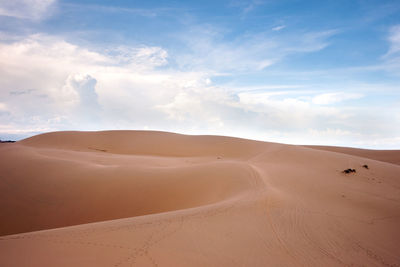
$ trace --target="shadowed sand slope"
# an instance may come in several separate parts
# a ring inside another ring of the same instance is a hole
[[[105,132],[63,132],[43,134],[12,144],[0,144],[0,182],[0,210],[2,217],[0,224],[0,266],[323,266],[400,266],[400,166],[375,160],[382,159],[382,152],[369,151],[367,156],[352,148],[340,153],[300,146],[294,146],[215,136],[190,136],[159,132],[133,131],[109,131]],[[399,153],[385,154],[385,161],[395,163]],[[341,173],[346,168],[354,168],[358,172],[349,174]],[[365,163],[370,169],[362,168]],[[35,231],[11,235],[8,234]]]

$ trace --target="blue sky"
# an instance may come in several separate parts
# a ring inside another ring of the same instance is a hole
[[[27,0],[0,0],[0,139],[19,139],[46,131],[71,130],[138,129],[161,130],[192,134],[216,134],[295,144],[319,144],[374,148],[400,148],[400,1],[345,1],[254,0],[246,1],[104,1]]]

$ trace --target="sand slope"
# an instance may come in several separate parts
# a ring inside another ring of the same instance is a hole
[[[323,266],[400,266],[400,166],[396,164],[400,151],[380,152],[368,151],[368,157],[353,149],[342,151],[329,151],[307,147],[286,145],[215,136],[190,136],[159,132],[133,131],[108,131],[104,132],[63,132],[43,134],[16,143],[0,145],[0,210],[2,217],[0,224],[0,266]],[[355,168],[358,172],[348,175],[340,172],[347,168]],[[370,169],[361,168],[366,163]]]

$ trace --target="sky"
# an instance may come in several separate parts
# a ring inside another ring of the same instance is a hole
[[[66,130],[107,130],[112,129],[157,130],[191,134],[224,135],[291,144],[314,144],[383,149],[400,149],[400,0],[226,0],[178,1],[156,0],[137,1],[119,0],[106,1],[40,0],[0,0],[0,140],[18,140],[44,132]]]

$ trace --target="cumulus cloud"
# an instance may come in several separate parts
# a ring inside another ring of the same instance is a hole
[[[389,115],[380,113],[375,109],[358,109],[351,106],[347,107],[315,106],[312,101],[313,97],[319,95],[314,92],[302,93],[286,91],[248,92],[235,93],[223,88],[210,86],[199,88],[187,88],[183,90],[169,103],[157,107],[168,115],[168,119],[172,121],[174,125],[185,126],[186,132],[193,133],[199,133],[231,135],[264,140],[302,144],[326,144],[327,139],[331,145],[350,145],[361,140],[378,140],[385,138],[384,133],[390,136],[396,132],[388,121]]]
[[[73,124],[85,124],[88,129],[92,129],[97,124],[101,123],[101,108],[98,102],[98,96],[96,92],[96,85],[97,81],[92,76],[85,74],[72,74],[68,76],[65,84],[62,89],[63,93],[70,95],[72,101],[71,103],[74,107],[72,114],[74,118]]]
[[[100,124],[100,118],[104,115],[100,105],[110,107],[114,105],[113,109],[108,109],[109,114],[104,116],[113,117],[114,110],[121,106],[127,108],[126,117],[132,118],[132,105],[143,105],[145,99],[131,99],[139,91],[152,90],[148,88],[160,88],[161,82],[166,78],[152,70],[167,63],[167,53],[159,47],[127,47],[99,52],[75,45],[57,37],[37,34],[11,43],[0,43],[0,96],[10,108],[8,117],[3,120],[13,124],[20,124],[20,127],[30,127],[34,124],[43,128],[50,124],[60,129],[81,127],[85,129],[86,122],[91,121],[100,129],[105,126]],[[125,106],[118,102],[126,102]]]
[[[313,97],[312,101],[314,104],[321,105],[328,105],[348,100],[358,99],[363,97],[363,95],[359,93],[352,93],[337,92],[333,93],[326,93],[317,95]]]
[[[50,11],[54,6],[57,0],[0,0],[0,16],[4,16],[13,17],[20,19],[40,20],[48,16],[49,16]]]
[[[386,115],[373,110],[361,110],[351,107],[340,107],[329,105],[341,101],[358,98],[363,95],[351,93],[325,93],[296,89],[305,87],[296,85],[266,85],[245,90],[212,84],[212,76],[216,73],[207,69],[205,63],[200,61],[200,69],[171,68],[169,64],[170,58],[176,56],[159,47],[144,46],[134,47],[121,47],[105,50],[95,50],[68,42],[59,37],[43,35],[32,35],[14,42],[0,43],[0,114],[2,121],[0,132],[2,138],[12,135],[26,136],[41,131],[61,130],[144,129],[156,129],[188,133],[197,133],[231,135],[273,141],[296,143],[310,143],[331,138],[343,144],[350,140],[372,140],[366,135],[359,135],[359,131],[383,138],[391,139],[389,127],[393,127],[393,123],[387,123]],[[240,51],[240,57],[233,59],[230,64],[239,64],[240,59],[246,55],[245,51]],[[238,51],[233,48],[224,55],[233,54]],[[232,48],[228,45],[220,45],[228,50]],[[375,121],[374,125],[367,124],[368,121]],[[247,66],[256,66],[249,62]],[[389,133],[385,137],[382,133]]]

